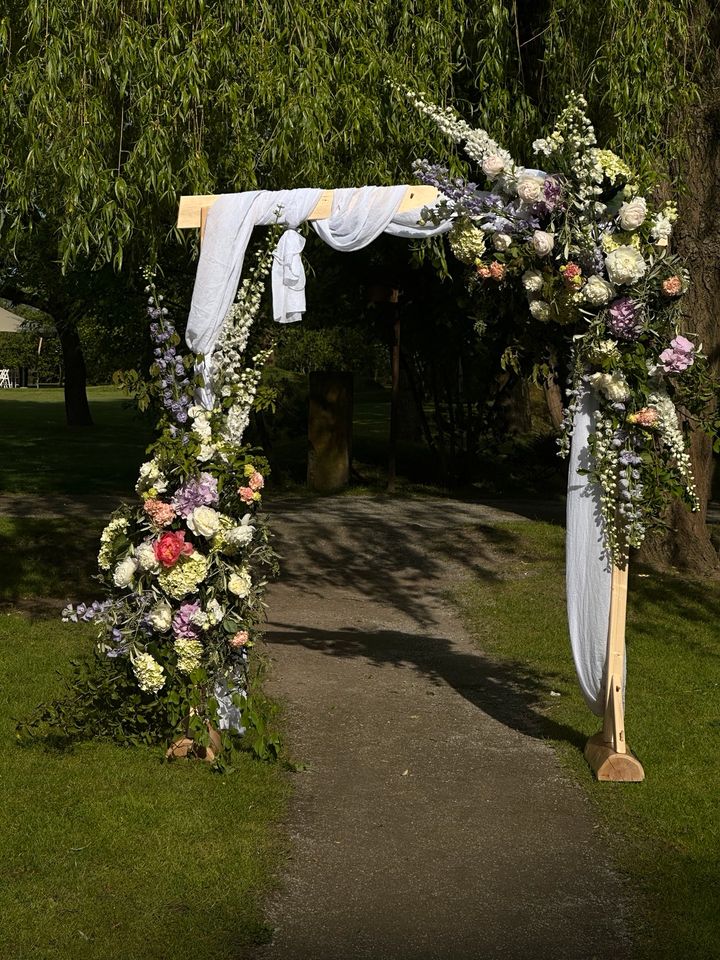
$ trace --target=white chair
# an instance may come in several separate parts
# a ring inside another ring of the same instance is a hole
[[[0,388],[11,388],[13,385],[10,379],[10,370],[7,368],[2,368],[0,371]]]

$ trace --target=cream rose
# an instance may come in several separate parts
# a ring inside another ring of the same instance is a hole
[[[510,235],[503,233],[497,233],[493,235],[493,245],[496,250],[502,252],[508,250],[512,243],[512,238]]]
[[[628,231],[636,230],[644,221],[647,215],[647,204],[644,198],[640,197],[636,197],[628,202],[624,202],[621,206],[618,217],[619,222],[622,229]]]
[[[210,538],[216,534],[220,529],[221,525],[221,516],[217,511],[210,507],[206,506],[199,506],[194,509],[187,519],[187,524],[190,530],[195,534],[206,538]]]
[[[605,259],[605,267],[611,282],[617,284],[628,284],[638,281],[645,273],[647,268],[641,253],[634,247],[625,245],[615,248]]]
[[[228,580],[228,590],[239,598],[245,598],[249,594],[252,584],[251,578],[249,572],[244,568],[242,568],[231,575]]]
[[[491,154],[486,156],[482,163],[482,170],[485,175],[489,179],[493,180],[500,176],[505,170],[505,162],[502,156],[498,154]]]
[[[519,178],[517,184],[517,192],[519,199],[526,203],[535,203],[543,199],[544,195],[544,177],[532,176],[523,175]]]
[[[554,234],[543,231],[534,231],[531,244],[535,252],[542,257],[549,255],[552,251],[554,246]]]
[[[611,284],[599,276],[593,275],[588,278],[582,291],[585,301],[595,306],[601,306],[607,303],[614,296],[614,290]]]

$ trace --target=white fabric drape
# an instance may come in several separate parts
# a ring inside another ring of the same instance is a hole
[[[600,487],[578,470],[588,470],[591,462],[588,439],[597,405],[594,395],[586,389],[578,398],[578,408],[574,416],[567,491],[566,570],[568,622],[572,651],[581,691],[588,706],[595,714],[602,715],[604,708],[604,681],[611,588],[611,565],[602,545],[602,522],[600,512]]]
[[[206,367],[225,318],[235,296],[253,227],[277,222],[287,225],[274,253],[272,272],[273,316],[281,324],[300,320],[305,308],[305,276],[301,256],[305,241],[294,229],[311,214],[322,194],[320,188],[272,192],[262,191],[221,196],[210,209],[195,283],[186,337],[190,349],[205,356]],[[567,505],[567,585],[568,619],[573,655],[583,696],[592,711],[602,715],[604,704],[604,675],[610,600],[611,570],[602,546],[599,489],[577,470],[589,468],[588,440],[595,403],[587,391],[579,399],[579,408],[575,416],[569,470]],[[312,222],[313,230],[333,249],[350,252],[368,245],[383,232],[406,238],[421,238],[443,233],[451,228],[450,220],[440,225],[419,225],[420,208],[401,214],[397,212],[408,188],[404,185],[392,187],[368,187],[334,190],[330,218]],[[208,389],[200,392],[199,401],[210,406],[212,398]]]

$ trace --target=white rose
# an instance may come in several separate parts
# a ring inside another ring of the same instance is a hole
[[[505,166],[505,160],[498,154],[490,154],[483,159],[482,167],[482,171],[488,179],[493,180],[500,176],[504,172]]]
[[[640,279],[646,273],[646,263],[638,250],[631,246],[616,247],[605,259],[605,266],[610,280],[616,284],[630,284]]]
[[[554,234],[543,231],[534,231],[531,244],[535,252],[542,257],[549,255],[553,249],[554,245]]]
[[[137,547],[135,551],[135,557],[139,567],[143,572],[157,573],[160,569],[160,564],[155,554],[152,544],[148,542],[144,542]]]
[[[584,299],[589,303],[595,306],[600,306],[606,304],[614,296],[614,290],[611,284],[602,278],[596,275],[592,275],[588,279],[582,291]]]
[[[512,243],[512,238],[510,235],[503,233],[497,233],[493,235],[493,245],[495,249],[501,252],[508,250]]]
[[[136,572],[138,564],[134,557],[128,556],[117,565],[113,573],[113,581],[115,585],[121,588],[128,587],[132,582]]]
[[[214,536],[220,530],[221,524],[221,516],[217,511],[210,507],[206,506],[199,506],[194,509],[187,519],[187,525],[194,534],[207,538]]]
[[[536,176],[522,176],[518,179],[517,186],[517,192],[519,199],[526,203],[535,203],[543,199],[544,195],[544,179]]]
[[[522,283],[524,288],[528,294],[536,294],[542,291],[544,283],[544,278],[541,271],[533,269],[529,269],[522,274]]]
[[[620,225],[623,230],[631,231],[637,229],[644,221],[647,215],[647,204],[644,198],[640,197],[636,197],[628,202],[624,202],[620,209],[618,217]]]
[[[172,608],[166,601],[159,601],[150,611],[148,615],[148,619],[153,629],[159,632],[165,632],[169,630],[172,623]]]
[[[598,372],[592,375],[588,378],[590,382],[597,390],[602,391],[610,402],[623,402],[629,398],[630,392],[628,385],[624,377],[618,373],[611,374]]]
[[[540,300],[532,300],[529,305],[529,309],[532,316],[536,319],[544,321],[550,318],[550,306],[547,302]]]
[[[232,574],[228,580],[228,590],[239,598],[244,598],[249,594],[252,584],[251,578],[249,573],[245,568],[241,568],[240,570]]]

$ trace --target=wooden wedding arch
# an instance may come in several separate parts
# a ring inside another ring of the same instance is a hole
[[[612,566],[611,588],[604,675],[604,705],[602,729],[587,741],[584,756],[599,781],[638,782],[644,780],[644,770],[639,760],[630,750],[626,742],[623,692],[625,665],[625,639],[628,584],[628,564],[623,568]],[[208,212],[217,199],[218,195],[194,195],[181,197],[178,211],[177,228],[182,229],[199,229],[201,244],[204,237]],[[439,197],[435,187],[421,185],[408,187],[397,212],[402,213],[432,204]],[[325,190],[306,221],[329,219],[332,210],[333,190]]]

